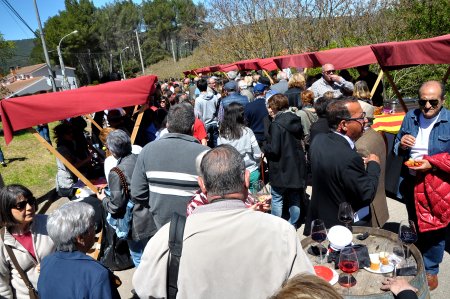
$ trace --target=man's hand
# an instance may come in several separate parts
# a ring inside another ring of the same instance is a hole
[[[343,79],[342,77],[338,75],[333,74],[328,76],[330,77],[330,78],[333,82],[342,83]]]
[[[394,295],[398,295],[401,291],[407,290],[411,290],[417,293],[418,289],[409,284],[405,279],[397,278],[386,278],[382,283],[381,290],[387,291],[390,290]]]
[[[365,161],[367,161],[367,163],[371,161],[378,162],[376,163],[380,164],[380,160],[378,156],[375,154],[369,154]]]
[[[405,149],[413,147],[415,144],[415,137],[409,134],[403,135],[400,141],[400,144],[403,149]]]
[[[420,159],[414,161],[422,164],[419,166],[408,167],[413,170],[421,172],[425,172],[431,170],[432,168],[432,166],[428,160],[424,160]]]

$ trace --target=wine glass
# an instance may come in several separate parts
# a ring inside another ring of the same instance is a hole
[[[348,202],[341,202],[339,206],[338,217],[339,221],[345,224],[345,228],[346,227],[351,231],[352,231],[351,222],[352,224],[354,215],[353,210],[351,206]]]
[[[322,251],[324,247],[323,248],[322,242],[326,240],[327,236],[327,233],[325,225],[323,220],[317,219],[313,221],[312,220],[311,231],[311,239],[318,243],[319,247],[318,245],[320,255],[320,259],[319,263],[323,265]]]
[[[400,241],[406,246],[407,250],[405,257],[406,262],[406,266],[409,266],[409,257],[410,245],[416,242],[418,238],[417,231],[414,222],[411,220],[402,220],[400,223],[399,231],[398,236]]]
[[[397,275],[397,266],[401,264],[405,261],[405,255],[402,244],[395,242],[392,246],[390,253],[391,252],[392,252],[390,256],[390,261],[394,266],[392,277],[396,277]]]
[[[251,193],[257,198],[259,202],[265,202],[269,199],[271,198],[271,194],[269,189],[268,189],[266,184],[262,180],[258,180],[252,184]]]
[[[347,294],[349,294],[349,288],[356,284],[356,280],[353,276],[352,273],[356,272],[359,268],[358,258],[355,250],[351,247],[346,247],[341,250],[339,260],[339,268],[344,272],[339,275],[338,281],[340,285],[347,288]]]

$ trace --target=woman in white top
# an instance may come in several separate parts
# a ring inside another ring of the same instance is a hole
[[[244,106],[235,102],[224,108],[224,118],[219,127],[219,132],[218,145],[223,144],[229,144],[238,150],[244,159],[246,169],[250,171],[250,186],[253,186],[253,183],[259,180],[260,174],[259,169],[259,165],[261,157],[261,152],[254,134],[252,130],[245,126],[244,117]]]

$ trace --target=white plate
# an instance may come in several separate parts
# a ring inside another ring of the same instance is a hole
[[[388,264],[390,265],[380,265],[380,269],[378,270],[374,270],[369,267],[365,267],[363,268],[369,272],[377,274],[384,274],[392,272],[394,268],[394,265],[391,263]]]
[[[339,274],[333,269],[331,269],[333,273],[333,278],[329,281],[330,285],[333,285],[337,283],[339,278]]]

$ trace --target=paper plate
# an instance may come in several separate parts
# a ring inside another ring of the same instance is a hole
[[[338,280],[338,273],[334,270],[326,266],[316,265],[318,266],[314,266],[314,268],[316,275],[322,278],[328,282],[332,285],[334,285]]]
[[[381,265],[379,270],[374,270],[369,267],[365,267],[363,268],[369,272],[377,274],[384,274],[392,272],[394,269],[394,265],[391,263],[387,264],[389,265]]]
[[[330,242],[332,247],[337,250],[343,249],[343,248],[351,243],[353,238],[352,232],[347,228],[343,226],[339,225],[330,228],[327,235],[328,239]]]

